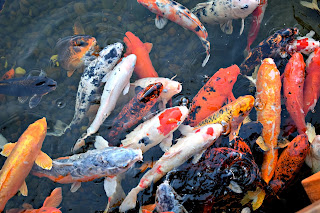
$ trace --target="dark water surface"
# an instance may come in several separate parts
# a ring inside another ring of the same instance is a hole
[[[240,65],[244,58],[243,51],[246,46],[246,40],[251,21],[251,15],[245,21],[244,33],[239,36],[240,20],[233,21],[234,31],[232,35],[225,35],[218,26],[206,26],[211,44],[211,57],[205,68],[200,67],[205,56],[205,52],[198,38],[193,32],[189,31],[170,21],[163,30],[158,30],[154,25],[155,15],[139,4],[134,0],[93,0],[77,1],[55,0],[7,0],[4,8],[0,15],[0,77],[13,66],[23,68],[28,72],[34,69],[44,69],[49,77],[57,81],[58,85],[57,89],[43,97],[41,103],[33,109],[29,109],[28,104],[20,104],[15,97],[6,97],[6,101],[0,104],[0,132],[8,141],[15,142],[26,128],[37,119],[45,116],[51,129],[58,119],[68,124],[73,117],[76,93],[81,73],[76,71],[72,77],[68,78],[65,71],[60,67],[50,67],[49,58],[58,52],[54,49],[57,39],[73,35],[73,26],[76,21],[81,23],[86,34],[94,36],[101,47],[122,40],[126,31],[131,31],[143,41],[153,43],[153,48],[150,54],[153,65],[160,76],[170,78],[177,75],[176,80],[183,83],[183,92],[172,99],[175,106],[181,97],[185,96],[191,100],[196,93],[205,83],[206,76],[211,76],[220,68],[224,68],[234,64]],[[83,186],[75,193],[70,192],[70,184],[64,185],[53,182],[45,178],[39,178],[29,175],[26,180],[29,192],[28,197],[16,196],[9,200],[5,209],[18,208],[25,202],[32,204],[35,208],[39,208],[45,199],[56,186],[63,186],[62,212],[94,212],[104,210],[107,203],[107,199],[103,187],[103,179],[81,184]],[[298,0],[287,1],[277,0],[270,0],[258,37],[252,47],[278,29],[290,27],[298,27],[303,36],[312,29],[316,32],[315,38],[319,39],[319,15],[317,11],[305,8],[300,5]],[[309,204],[308,199],[298,181],[308,175],[310,170],[304,167],[295,185],[282,194],[280,200],[265,203],[259,211],[268,212],[274,212],[278,211],[293,212]],[[61,137],[46,136],[42,150],[48,154],[52,159],[71,154],[70,149],[85,129],[78,128],[68,132]],[[234,87],[234,93],[236,97],[249,94],[254,95],[255,89],[249,86],[249,81],[240,75]],[[124,188],[126,192],[136,185],[139,178],[131,178],[126,183]],[[194,7],[199,1],[180,0],[179,2],[189,8]],[[160,149],[154,149],[147,155],[162,155]],[[306,120],[311,121],[317,128],[317,120],[309,115]],[[3,165],[6,158],[0,156],[0,165]],[[128,172],[128,176],[137,173],[133,170]],[[318,105],[315,111],[320,111]],[[251,117],[255,118],[254,111]]]

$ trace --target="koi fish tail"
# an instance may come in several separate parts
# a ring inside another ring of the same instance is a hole
[[[207,63],[210,57],[210,42],[205,39],[201,38],[200,39],[201,41],[206,50],[206,57],[203,62],[202,65],[203,68]]]
[[[119,212],[124,212],[129,210],[135,208],[137,199],[137,197],[138,193],[142,190],[139,186],[137,187],[132,189],[127,196],[120,206],[119,210],[121,211]]]
[[[312,142],[316,136],[315,128],[311,123],[307,123],[306,126],[307,127],[306,134],[308,138],[308,140],[311,144]]]

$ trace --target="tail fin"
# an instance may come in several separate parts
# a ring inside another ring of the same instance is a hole
[[[202,64],[202,67],[204,67],[207,63],[210,57],[210,42],[206,40],[201,38],[201,41],[206,50],[206,53],[207,55]]]
[[[315,128],[311,123],[307,123],[307,129],[306,133],[308,137],[308,140],[311,144],[312,142],[316,136]]]
[[[306,7],[312,9],[316,10],[320,12],[320,10],[317,3],[317,0],[313,0],[312,3],[305,1],[300,1],[300,3],[301,5]]]
[[[50,196],[46,198],[44,202],[43,207],[52,207],[56,208],[57,207],[61,204],[62,200],[62,191],[61,187],[59,187],[55,188],[51,193]]]

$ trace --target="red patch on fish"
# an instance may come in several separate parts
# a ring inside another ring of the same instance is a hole
[[[156,170],[156,171],[158,174],[162,174],[161,167],[161,165],[159,165],[157,169]]]
[[[200,129],[199,129],[194,132],[196,133],[200,132]]]
[[[209,127],[207,130],[206,134],[213,136],[214,131],[212,127]]]
[[[181,120],[182,114],[179,108],[171,108],[173,109],[168,109],[159,116],[160,125],[157,129],[164,135],[166,135],[168,134],[174,129],[178,126],[178,122],[182,121]]]
[[[307,48],[309,44],[308,40],[310,39],[306,38],[305,39],[299,40],[297,42],[298,46],[297,44],[297,51],[301,51],[301,50],[306,48],[306,46]]]

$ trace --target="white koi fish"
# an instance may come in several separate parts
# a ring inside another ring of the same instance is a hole
[[[101,97],[100,106],[97,113],[95,118],[88,129],[84,136],[77,141],[73,149],[74,152],[84,145],[84,139],[93,134],[97,132],[101,125],[105,120],[111,113],[115,107],[118,99],[123,91],[124,96],[128,91],[130,86],[130,79],[132,75],[135,65],[137,57],[133,53],[123,59],[112,71],[106,74],[102,82],[106,82],[105,83],[104,89]]]
[[[143,153],[144,153],[151,148],[155,146],[161,142],[160,146],[163,151],[167,151],[172,144],[173,133],[179,126],[184,120],[187,116],[189,112],[188,108],[184,106],[179,106],[170,108],[164,110],[157,115],[141,124],[134,129],[131,133],[127,135],[125,139],[121,141],[122,145],[126,148],[141,149]]]
[[[82,75],[78,88],[75,107],[75,113],[73,119],[69,125],[64,132],[73,125],[78,124],[84,118],[87,111],[90,106],[90,100],[95,93],[98,89],[103,78],[110,70],[112,70],[115,65],[120,58],[123,50],[123,45],[120,43],[116,43],[107,46],[99,53],[99,57],[91,62]]]
[[[138,193],[143,190],[149,187],[151,183],[156,183],[160,179],[167,173],[173,169],[180,166],[190,158],[194,155],[193,163],[199,160],[205,150],[214,143],[216,139],[220,136],[223,130],[222,125],[218,124],[210,124],[197,129],[194,129],[190,132],[185,133],[185,137],[178,139],[177,143],[170,148],[157,162],[151,170],[144,174],[139,183],[137,187],[133,188],[129,193],[119,208],[120,212],[124,212],[135,207]]]
[[[233,31],[232,20],[241,18],[242,20],[240,32],[240,36],[242,34],[244,27],[244,19],[254,11],[258,7],[260,0],[214,0],[206,2],[197,4],[196,7],[191,10],[204,24],[219,24],[222,31],[227,34],[232,34]]]

